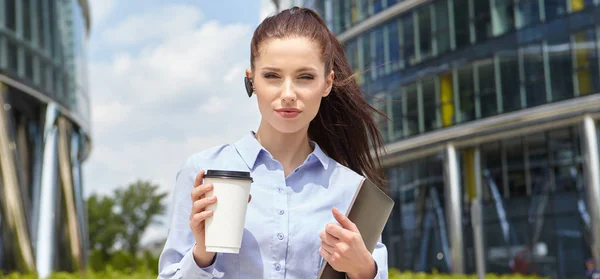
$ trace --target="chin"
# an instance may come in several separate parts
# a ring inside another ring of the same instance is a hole
[[[287,122],[289,123],[277,123],[273,125],[272,126],[275,130],[283,134],[292,134],[300,132],[304,130],[309,126],[307,125],[299,125],[299,123],[291,123]]]

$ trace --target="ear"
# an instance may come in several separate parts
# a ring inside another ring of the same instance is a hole
[[[323,97],[327,97],[331,92],[332,89],[335,76],[333,69],[327,76],[326,79],[326,83],[327,85],[326,90],[324,93]]]
[[[250,68],[247,68],[245,71],[245,76],[250,79],[252,80],[253,76],[252,72]]]

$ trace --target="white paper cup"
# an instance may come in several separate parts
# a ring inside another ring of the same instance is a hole
[[[215,213],[205,221],[205,244],[207,252],[212,252],[231,253],[238,254],[241,246],[250,189],[251,184],[253,181],[249,172],[244,172],[217,170],[207,170],[204,176],[204,183],[210,183],[214,185],[213,190],[207,193],[206,197],[217,196],[217,203],[207,206],[206,210],[211,210]]]

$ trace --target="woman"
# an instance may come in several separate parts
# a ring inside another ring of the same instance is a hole
[[[387,278],[387,248],[379,241],[372,255],[366,248],[355,226],[344,214],[364,174],[368,178],[381,184],[382,178],[378,171],[379,156],[370,154],[370,142],[377,150],[383,144],[372,117],[374,110],[365,100],[353,76],[341,45],[316,13],[308,9],[294,7],[264,20],[257,28],[251,42],[251,67],[246,72],[248,94],[256,96],[262,118],[258,129],[230,145],[223,145],[194,154],[187,160],[178,174],[175,188],[173,217],[168,238],[159,263],[160,278],[316,278],[324,259],[335,269],[346,273],[348,278]],[[207,205],[218,202],[204,197],[213,185],[202,184],[205,169],[219,169],[249,171],[254,181],[251,188],[251,200],[248,206],[242,243],[239,254],[206,252],[204,245],[204,220],[213,213],[205,210]]]

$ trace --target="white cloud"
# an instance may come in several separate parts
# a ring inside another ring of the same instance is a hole
[[[92,24],[92,32],[96,28],[102,25],[103,22],[112,10],[115,4],[115,0],[92,0],[89,2],[90,6]]]
[[[261,0],[260,15],[259,20],[261,21],[265,19],[267,17],[274,14],[275,13],[277,9],[273,1],[271,0]]]
[[[248,99],[243,84],[244,69],[248,64],[249,43],[252,33],[250,26],[232,24],[224,25],[217,22],[200,23],[197,16],[202,13],[194,7],[187,7],[188,11],[177,14],[180,19],[170,27],[179,28],[176,34],[167,34],[161,30],[144,36],[153,41],[137,52],[121,51],[110,59],[94,61],[90,66],[90,86],[92,105],[93,150],[89,159],[84,165],[86,195],[93,193],[109,194],[117,187],[126,185],[138,179],[148,179],[161,185],[163,191],[171,192],[177,170],[189,155],[213,146],[234,141],[258,126],[259,116],[255,98]],[[157,18],[152,12],[126,20],[110,31],[114,34],[126,34],[139,20]],[[151,229],[144,238],[148,241],[164,236],[167,230],[166,226]],[[160,21],[146,21],[145,28],[151,30],[167,23]],[[183,6],[175,5],[162,8],[166,10],[178,10]],[[170,196],[167,201],[170,205]]]
[[[168,6],[157,6],[147,13],[133,16],[117,25],[115,28],[104,31],[102,35],[103,40],[107,43],[122,46],[128,46],[149,41],[150,40],[167,38],[185,34],[194,29],[202,18],[202,13],[195,6],[183,4],[173,4]]]

